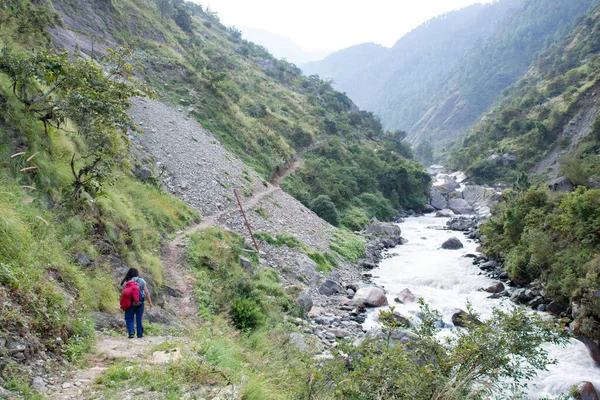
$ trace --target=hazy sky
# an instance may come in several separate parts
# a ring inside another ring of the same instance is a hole
[[[329,52],[364,42],[376,42],[390,47],[403,35],[427,20],[442,13],[476,3],[488,2],[492,0],[322,0],[194,0],[204,6],[208,5],[214,11],[218,13],[223,23],[228,26],[245,26],[262,29],[288,37],[308,51],[317,52]]]

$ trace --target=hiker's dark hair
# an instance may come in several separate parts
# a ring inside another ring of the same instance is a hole
[[[139,273],[137,269],[135,268],[130,268],[124,278],[121,282],[121,285],[135,277],[139,277]]]

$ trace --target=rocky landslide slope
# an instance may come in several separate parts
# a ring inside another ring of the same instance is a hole
[[[278,187],[277,183],[266,182],[237,158],[225,149],[216,138],[191,117],[186,109],[168,106],[158,101],[137,100],[132,109],[132,115],[144,130],[145,134],[133,136],[134,152],[139,162],[135,169],[136,174],[143,179],[158,181],[171,193],[187,202],[201,213],[201,223],[192,229],[201,229],[217,226],[240,233],[251,241],[233,191],[237,191],[244,207],[247,218],[254,232],[294,235],[311,250],[329,251],[330,242],[336,229]],[[360,333],[362,329],[356,320],[351,320],[352,303],[348,298],[347,288],[354,290],[365,283],[359,266],[345,262],[328,277],[317,271],[317,264],[301,251],[285,246],[278,247],[260,242],[260,263],[278,270],[282,284],[299,286],[304,292],[304,298],[313,305],[305,307],[307,311],[314,307],[311,317],[317,318],[317,324],[304,326],[305,331],[311,331],[323,323],[332,329],[341,326],[347,327],[347,331],[318,331],[324,340]],[[372,244],[367,246],[369,254],[374,255],[381,250]]]

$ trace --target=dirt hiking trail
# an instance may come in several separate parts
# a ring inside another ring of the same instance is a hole
[[[55,400],[82,400],[88,398],[96,398],[102,395],[92,393],[94,384],[104,371],[117,359],[133,359],[142,361],[148,364],[163,364],[176,358],[181,354],[176,351],[155,352],[151,353],[151,349],[159,345],[172,340],[182,341],[180,337],[160,336],[146,336],[142,338],[129,339],[124,336],[118,337],[99,333],[94,349],[85,369],[81,369],[65,376],[62,382],[58,383],[58,388],[48,393],[49,398]],[[183,295],[177,299],[178,303],[173,309],[178,320],[183,326],[192,326],[200,322],[197,317],[198,307],[193,297],[195,280],[188,267],[185,240],[187,236],[201,230],[216,226],[220,218],[228,213],[239,212],[239,208],[235,206],[202,218],[201,222],[192,225],[168,242],[164,243],[161,249],[161,256],[164,268],[165,280],[171,286]],[[253,208],[266,197],[280,190],[279,182],[294,172],[302,163],[302,159],[297,159],[291,163],[287,169],[277,176],[267,188],[246,198],[240,198],[245,210]]]

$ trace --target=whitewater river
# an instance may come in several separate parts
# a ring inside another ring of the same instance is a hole
[[[417,297],[422,297],[431,307],[441,312],[445,323],[452,326],[451,317],[457,308],[465,310],[465,304],[470,301],[474,309],[484,319],[490,316],[492,308],[500,306],[502,301],[487,298],[490,294],[479,290],[491,285],[494,281],[484,275],[480,275],[480,269],[472,264],[472,259],[463,257],[467,253],[475,254],[478,244],[462,235],[462,233],[442,230],[449,218],[437,218],[430,216],[411,218],[400,224],[402,236],[409,242],[390,251],[393,257],[382,261],[381,265],[373,271],[374,282],[387,290],[389,304],[394,305],[401,314],[409,316],[420,307],[416,304],[396,304],[392,299],[406,287]],[[569,390],[570,387],[583,381],[591,381],[599,390],[600,386],[600,369],[595,366],[584,345],[578,341],[573,340],[566,346],[547,345],[552,358],[558,359],[558,364],[549,366],[549,371],[542,371],[534,381],[529,384],[530,389],[529,396],[533,399],[556,396]],[[458,237],[465,246],[460,250],[444,250],[440,248],[441,244],[451,237]],[[365,324],[366,329],[376,325],[375,313],[371,313]]]

